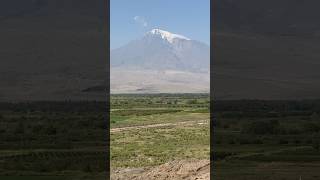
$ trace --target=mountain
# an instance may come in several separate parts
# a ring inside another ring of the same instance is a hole
[[[193,71],[197,72],[202,71],[208,71],[210,64],[210,50],[209,46],[203,43],[198,41],[192,40],[181,35],[170,33],[170,32],[158,29],[154,29],[148,32],[140,39],[129,42],[128,44],[115,50],[111,51],[111,66],[114,67],[139,68],[147,69],[162,70],[166,70],[170,69],[172,70]]]
[[[144,34],[142,38],[130,42],[126,45],[111,51],[111,91],[115,93],[127,93],[145,92],[143,93],[154,92],[168,92],[172,93],[179,92],[208,92],[209,84],[210,54],[210,47],[204,43],[194,40],[192,40],[182,35],[176,34],[160,29],[154,29]]]

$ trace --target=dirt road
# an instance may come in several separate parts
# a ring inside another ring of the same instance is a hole
[[[127,130],[131,130],[147,128],[151,128],[162,127],[170,126],[187,125],[192,125],[196,124],[201,125],[210,123],[208,122],[210,121],[206,119],[206,120],[189,121],[186,121],[174,123],[164,123],[154,124],[139,126],[133,126],[117,128],[111,128],[110,131],[111,133],[124,131]]]

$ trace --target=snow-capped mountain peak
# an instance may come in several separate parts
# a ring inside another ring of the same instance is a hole
[[[186,37],[158,29],[153,29],[152,31],[146,32],[142,38],[138,38],[121,47],[111,51],[111,67],[119,67],[132,69],[132,68],[160,70],[173,70],[193,72],[206,72],[209,70],[210,58],[210,48],[205,44],[195,40],[190,40]]]
[[[164,93],[201,92],[208,92],[210,76],[209,72],[210,58],[210,47],[207,45],[196,40],[191,40],[183,36],[171,33],[170,32],[158,29],[154,29],[145,33],[143,37],[134,40],[123,46],[111,51],[110,59],[111,67],[110,75],[111,87],[111,92],[118,93]]]
[[[177,34],[176,34],[166,31],[159,29],[154,29],[150,31],[146,34],[149,35],[157,35],[171,43],[173,43],[174,39],[177,39],[190,40],[190,39],[184,36]]]

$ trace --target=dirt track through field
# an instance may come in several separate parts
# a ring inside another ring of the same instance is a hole
[[[112,170],[111,175],[111,180],[210,180],[210,160],[177,160],[173,161],[154,167],[150,168],[126,168],[116,169]],[[133,126],[117,128],[112,128],[109,132],[114,133],[131,130],[135,130],[151,128],[167,127],[180,126],[184,126],[205,125],[209,124],[209,119],[204,119],[206,120],[186,121],[171,123],[165,123],[153,124],[137,126]]]
[[[148,128],[154,128],[161,127],[172,126],[183,125],[187,125],[200,124],[198,125],[208,124],[209,122],[209,120],[199,120],[195,121],[185,121],[174,123],[164,123],[154,124],[138,126],[123,127],[119,128],[114,128],[110,129],[111,134],[112,133],[124,131],[129,130],[134,130]]]

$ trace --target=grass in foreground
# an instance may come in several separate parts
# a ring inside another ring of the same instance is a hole
[[[209,159],[210,149],[210,140],[208,95],[197,94],[191,95],[138,95],[124,96],[118,95],[113,97],[112,101],[111,122],[111,128],[138,127],[134,129],[128,129],[111,133],[111,164],[112,168],[132,167],[147,167],[159,165],[173,160],[186,159]],[[160,126],[147,128],[143,128],[145,125],[160,124]]]

